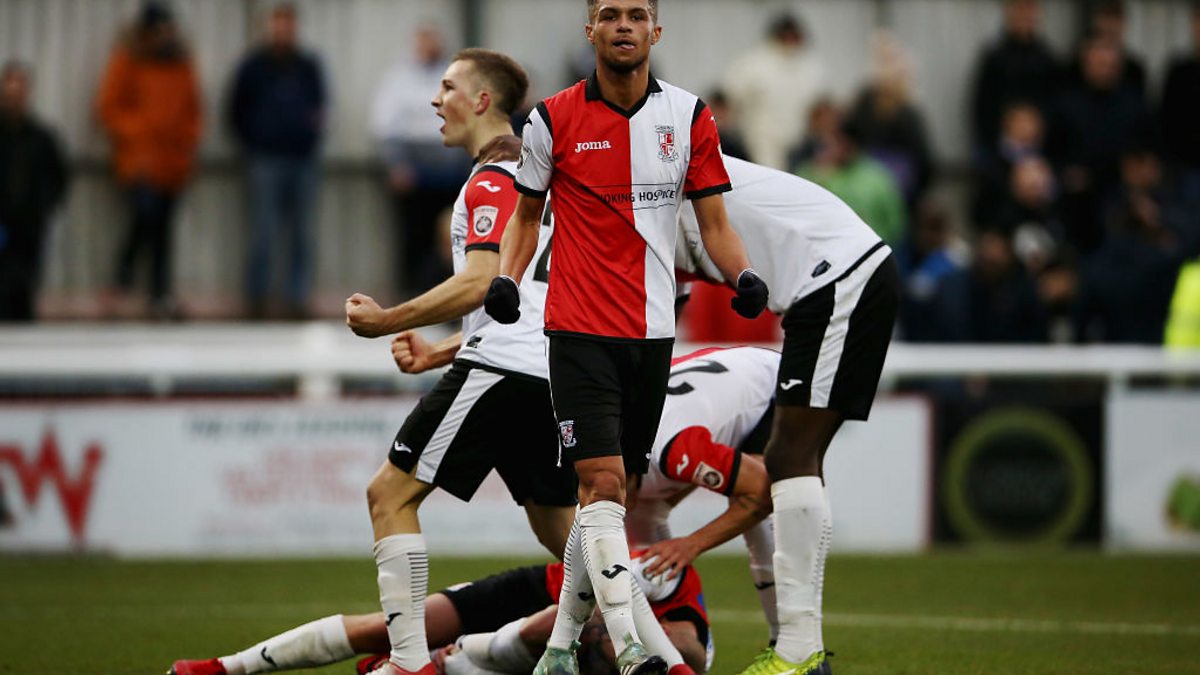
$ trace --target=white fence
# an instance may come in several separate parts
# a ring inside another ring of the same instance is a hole
[[[57,383],[59,395],[100,381],[140,379],[163,398],[144,400],[0,399],[0,552],[84,550],[130,555],[300,555],[365,553],[370,539],[363,488],[416,397],[438,374],[410,377],[394,369],[386,340],[363,340],[334,322],[270,326],[96,326],[67,324],[0,331],[0,388],[20,383]],[[1102,541],[1113,549],[1200,550],[1200,525],[1179,511],[1179,490],[1200,490],[1200,388],[1130,386],[1136,377],[1168,382],[1200,379],[1200,353],[1172,353],[1153,348],[921,346],[894,344],[885,367],[885,383],[916,377],[1096,378],[1109,383],[1100,411],[1106,420],[1093,471],[1104,479],[1074,489],[1101,492]],[[933,543],[940,481],[935,403],[921,396],[883,395],[867,424],[846,425],[828,458],[827,473],[835,513],[838,551],[919,551]],[[520,511],[493,476],[469,506],[439,493],[422,512],[432,549],[442,554],[538,550]],[[261,379],[295,381],[296,399],[199,401],[169,396],[187,383]],[[677,532],[689,531],[721,510],[722,499],[699,494],[671,517]],[[394,385],[392,395],[362,399],[341,397],[345,382],[364,378]],[[471,527],[481,513],[489,513],[487,539]],[[1028,482],[1014,486],[1019,492],[1033,489]]]
[[[351,378],[392,378],[401,389],[420,391],[430,383],[429,377],[404,376],[391,366],[388,339],[369,340],[356,337],[336,321],[273,325],[215,324],[160,326],[67,323],[0,330],[0,379],[33,379],[80,381],[113,378],[147,378],[159,393],[169,394],[174,382],[190,378],[240,378],[295,377],[303,397],[320,400],[338,395],[340,381]],[[1094,377],[1122,387],[1130,378],[1147,376],[1200,377],[1200,351],[1178,352],[1143,346],[1012,346],[918,345],[894,343],[885,364],[885,382],[900,378],[984,375],[1003,377]],[[686,353],[697,345],[678,344],[675,352]]]

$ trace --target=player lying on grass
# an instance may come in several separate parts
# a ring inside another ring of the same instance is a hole
[[[552,630],[563,577],[562,562],[517,568],[470,583],[457,585],[425,598],[425,631],[435,670],[446,675],[530,674]],[[198,661],[177,661],[168,672],[173,675],[247,675],[329,665],[362,654],[379,654],[359,661],[358,672],[366,673],[388,659],[390,646],[385,615],[381,612],[365,615],[333,615],[299,626],[229,656]],[[675,579],[647,578],[638,560],[634,562],[634,573],[665,633],[691,667],[702,673],[710,659],[705,646],[711,642],[699,574],[689,565]],[[579,652],[581,672],[607,675],[615,669],[615,656],[605,635],[603,622],[595,618],[583,638]]]

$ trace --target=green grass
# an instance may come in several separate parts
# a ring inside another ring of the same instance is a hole
[[[1200,557],[1118,557],[1089,553],[1019,555],[943,553],[914,557],[834,557],[829,564],[826,594],[826,644],[838,654],[832,662],[838,675],[1085,674],[1154,675],[1200,673]],[[369,559],[235,562],[122,562],[98,559],[0,558],[0,673],[161,673],[175,658],[227,654],[298,623],[331,613],[372,611],[377,607],[373,565]],[[743,559],[714,557],[700,564],[717,644],[716,674],[736,672],[765,642],[765,631]],[[528,560],[434,558],[431,589],[473,578]],[[346,664],[311,672],[348,674]]]

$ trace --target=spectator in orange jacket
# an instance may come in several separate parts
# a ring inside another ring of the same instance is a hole
[[[129,205],[131,224],[117,261],[117,285],[124,291],[131,290],[137,258],[144,247],[149,249],[151,270],[150,289],[151,311],[156,318],[171,318],[179,313],[170,296],[171,276],[171,220],[180,194],[189,179],[202,126],[200,96],[193,64],[169,9],[159,2],[146,2],[128,34],[118,41],[107,66],[97,100],[97,112],[113,143],[113,166]]]

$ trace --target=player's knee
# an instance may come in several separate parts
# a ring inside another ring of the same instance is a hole
[[[420,494],[406,488],[405,481],[406,474],[401,473],[389,465],[385,465],[377,472],[368,485],[366,495],[371,516],[373,520],[395,513],[414,503],[419,503]]]
[[[764,456],[764,465],[769,477],[772,482],[803,475],[819,475],[819,463],[820,449],[814,446],[800,442],[795,439],[791,442],[781,439],[773,438],[767,446]]]
[[[598,470],[579,475],[579,481],[581,496],[585,502],[590,503],[601,500],[617,502],[623,504],[624,488],[624,476],[618,472],[605,470]]]

